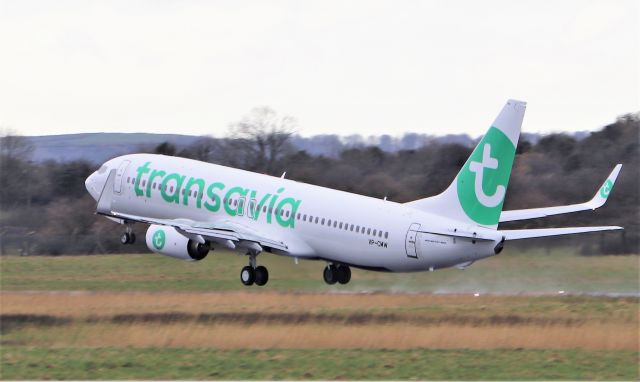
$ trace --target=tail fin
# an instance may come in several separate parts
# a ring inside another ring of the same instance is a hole
[[[405,204],[414,208],[448,217],[452,219],[496,229],[498,224],[508,184],[526,106],[525,102],[513,100],[508,100],[506,104],[488,131],[481,140],[452,183],[442,194],[428,198],[418,200]]]

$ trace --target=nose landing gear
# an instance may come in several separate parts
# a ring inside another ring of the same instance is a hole
[[[336,265],[332,264],[328,264],[325,268],[323,272],[323,276],[324,280],[327,284],[332,285],[338,283],[342,284],[346,284],[350,281],[351,277],[351,271],[349,266],[340,264]]]
[[[136,235],[132,232],[132,228],[128,225],[126,227],[126,231],[121,235],[120,240],[121,244],[125,245],[130,244],[134,244],[136,239]]]

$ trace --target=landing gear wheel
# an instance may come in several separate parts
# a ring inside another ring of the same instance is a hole
[[[130,243],[131,241],[131,237],[129,233],[126,232],[121,235],[120,240],[121,244],[125,245]]]
[[[340,265],[337,269],[337,279],[340,284],[346,284],[350,281],[351,277],[351,271],[349,266],[344,265]]]
[[[337,267],[334,265],[327,265],[324,270],[323,275],[324,280],[327,284],[331,285],[335,284],[338,280],[337,273]]]
[[[268,282],[269,276],[267,268],[263,266],[259,266],[254,269],[255,276],[255,284],[259,286],[263,286],[264,285]]]
[[[241,282],[246,286],[249,286],[253,284],[255,280],[255,272],[253,268],[249,266],[246,266],[242,268],[240,275]]]
[[[129,234],[129,243],[127,244],[134,244],[136,240],[136,236],[133,232]]]

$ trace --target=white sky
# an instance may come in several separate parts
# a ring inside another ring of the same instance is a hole
[[[483,134],[508,97],[529,101],[523,131],[534,132],[593,130],[613,121],[620,114],[640,110],[640,1],[492,1],[167,1],[60,1],[0,0],[0,126],[31,135],[89,132],[139,132],[224,135],[230,122],[237,121],[253,107],[266,105],[298,119],[300,134],[401,134],[408,131],[440,135],[452,133]]]

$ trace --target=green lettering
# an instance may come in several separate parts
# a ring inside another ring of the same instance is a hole
[[[267,193],[261,200],[255,208],[255,210],[253,214],[253,220],[257,220],[260,215],[265,204],[267,200],[271,197],[271,193]],[[252,189],[251,194],[251,199],[254,200],[256,199],[256,191]]]
[[[248,193],[248,189],[245,189],[241,187],[237,187],[230,188],[225,197],[227,201],[228,202],[224,203],[224,208],[227,213],[231,216],[235,216],[239,213],[242,214],[244,210],[240,209],[232,209],[229,200],[233,194],[237,194],[240,196],[244,197]]]
[[[290,215],[286,218],[280,214],[276,214],[276,219],[279,225],[286,228],[288,227],[293,228],[295,227],[295,217],[300,204],[302,200],[296,200],[292,198],[285,198],[279,203],[277,209],[282,210],[287,205],[291,205],[290,211]]]
[[[146,197],[149,198],[151,197],[151,191],[152,185],[154,178],[158,177],[162,177],[167,174],[166,173],[165,171],[159,170],[152,170],[149,178],[146,190]]]
[[[146,162],[145,164],[137,169],[137,176],[135,180],[135,184],[134,189],[137,196],[143,196],[144,192],[143,191],[139,186],[141,181],[142,175],[148,173],[150,170],[149,166],[151,162]]]
[[[214,193],[214,189],[218,189],[223,190],[226,186],[222,183],[217,182],[213,183],[208,187],[207,192],[208,197],[212,200],[213,204],[208,203],[206,200],[204,204],[206,209],[212,212],[216,212],[219,210],[221,202],[220,196]]]
[[[198,187],[196,198],[196,204],[197,208],[201,208],[201,201],[200,194],[204,192],[205,183],[203,179],[197,178],[190,178],[184,190],[183,203],[187,207],[192,185],[197,185]]]
[[[166,202],[179,204],[179,198],[180,190],[184,181],[185,177],[180,175],[176,173],[172,173],[165,177],[161,185],[161,195]],[[170,186],[167,184],[172,180],[176,180],[176,185],[173,194],[169,194],[171,191]]]
[[[277,214],[278,213],[274,210],[274,206],[278,198],[278,195],[273,195],[269,205],[269,209],[267,217],[267,222],[271,224],[272,216],[273,214]],[[279,188],[276,193],[280,193],[285,190],[283,188]]]

